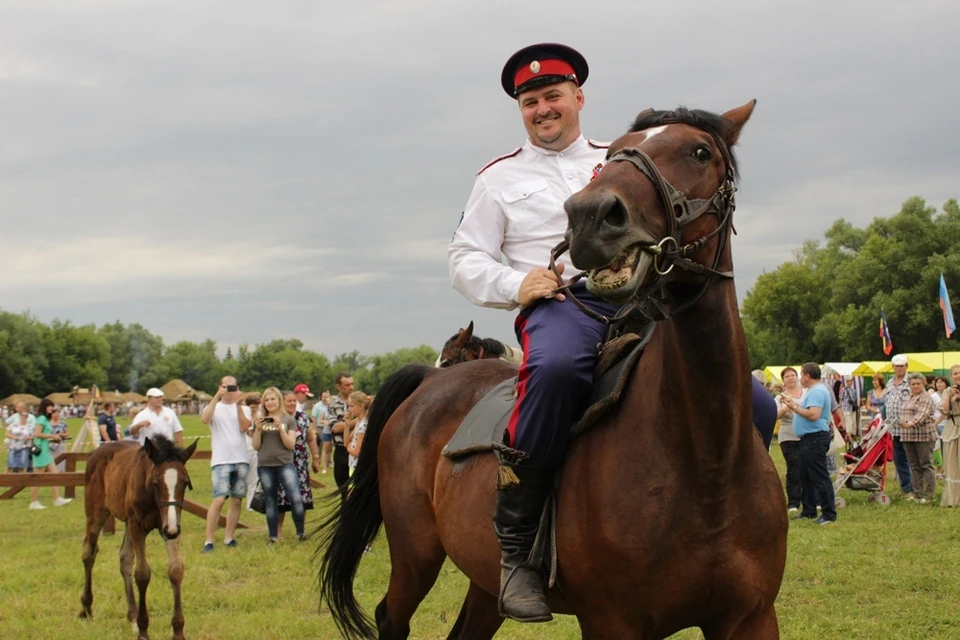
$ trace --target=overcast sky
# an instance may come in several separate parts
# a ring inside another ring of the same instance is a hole
[[[459,327],[474,319],[478,335],[512,340],[512,313],[472,307],[449,286],[445,251],[480,166],[523,143],[525,135],[518,109],[498,85],[501,66],[516,49],[535,42],[560,41],[581,50],[591,66],[581,124],[586,136],[606,141],[619,136],[642,108],[683,105],[721,112],[757,97],[758,105],[739,142],[742,175],[733,252],[741,300],[761,272],[773,269],[807,238],[816,238],[841,215],[859,225],[897,212],[903,200],[918,194],[937,207],[960,194],[960,4],[954,0],[896,3],[847,1],[784,3],[738,0],[723,2],[464,2],[413,0],[390,2],[177,2],[4,0],[0,7],[0,212],[6,250],[0,274],[0,308],[81,323],[140,322],[170,343],[211,337],[224,347],[294,337],[328,355],[356,349],[369,354],[425,343],[436,348]]]

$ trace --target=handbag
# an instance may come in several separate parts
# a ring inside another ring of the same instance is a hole
[[[258,481],[257,487],[251,499],[250,508],[258,513],[265,514],[266,509],[264,493],[263,494],[262,484]]]
[[[40,447],[38,445],[34,444],[32,446],[31,444],[30,452],[33,457],[41,455],[42,451]]]

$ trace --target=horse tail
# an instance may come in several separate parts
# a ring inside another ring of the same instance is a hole
[[[363,447],[350,483],[350,492],[342,509],[335,509],[319,526],[322,538],[317,554],[320,558],[319,585],[321,598],[328,603],[335,623],[345,638],[375,638],[373,622],[360,607],[354,596],[353,585],[357,569],[366,548],[375,538],[383,522],[380,504],[377,453],[379,441],[385,425],[396,410],[420,385],[431,368],[426,365],[407,365],[390,376],[379,389],[370,410]]]

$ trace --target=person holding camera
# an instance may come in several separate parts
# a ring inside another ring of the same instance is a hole
[[[200,415],[201,422],[209,426],[211,433],[211,455],[212,501],[207,511],[206,524],[206,538],[202,552],[207,553],[214,551],[213,540],[224,502],[230,498],[223,543],[228,547],[237,547],[234,534],[241,510],[241,500],[247,496],[248,459],[245,435],[251,426],[251,410],[241,401],[241,396],[236,379],[230,375],[221,379],[219,389]]]
[[[50,417],[55,409],[54,403],[45,397],[39,404],[33,441],[33,446],[31,450],[34,473],[57,473],[57,468],[49,449],[51,442],[61,442],[61,436],[53,434]],[[31,502],[28,508],[34,510],[47,508],[39,502],[39,489],[36,485],[31,490]],[[55,506],[59,507],[71,503],[71,499],[61,497],[57,486],[51,487]]]
[[[310,424],[307,414],[298,407],[302,406],[295,393],[289,393],[284,395],[284,406],[288,414],[293,415],[296,428],[296,441],[293,451],[293,460],[297,473],[302,505],[305,511],[314,509],[314,499],[310,479],[311,464],[315,473],[320,470],[319,457],[315,431]],[[278,529],[278,538],[282,538],[285,514],[291,511],[293,506],[282,485],[280,485],[278,493],[278,510],[279,514]]]
[[[268,544],[276,543],[278,538],[278,488],[281,484],[292,506],[293,517],[299,540],[304,540],[304,508],[300,492],[296,468],[293,463],[293,450],[296,444],[296,424],[292,416],[285,409],[281,392],[275,387],[268,387],[261,396],[261,407],[252,427],[252,439],[254,448],[258,451],[258,475],[263,491],[269,539]]]

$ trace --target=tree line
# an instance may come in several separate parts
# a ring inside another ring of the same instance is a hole
[[[235,375],[243,389],[252,390],[273,386],[291,390],[297,383],[306,383],[315,391],[334,388],[333,381],[337,372],[344,371],[354,374],[356,388],[373,394],[390,374],[408,363],[434,364],[438,353],[426,345],[370,356],[354,351],[338,355],[332,360],[322,354],[305,349],[298,339],[277,340],[253,346],[240,345],[235,353],[229,347],[223,358],[218,357],[216,343],[210,339],[199,343],[184,341],[166,346],[161,338],[138,323],[75,326],[68,321],[56,320],[46,325],[28,313],[14,313],[0,310],[0,398],[19,392],[42,396],[52,392],[70,391],[76,386],[88,388],[95,384],[102,390],[134,391],[142,393],[151,387],[158,387],[175,378],[181,379],[194,388],[213,394],[224,375]]]
[[[882,311],[889,325],[895,352],[958,350],[945,335],[941,309],[938,304],[939,279],[942,272],[949,289],[960,300],[960,206],[955,198],[945,203],[940,213],[918,196],[907,200],[898,213],[888,218],[878,217],[862,229],[841,218],[826,231],[824,242],[809,240],[794,252],[793,259],[760,276],[744,300],[741,311],[752,367],[786,363],[885,360],[879,336],[879,324]]]

